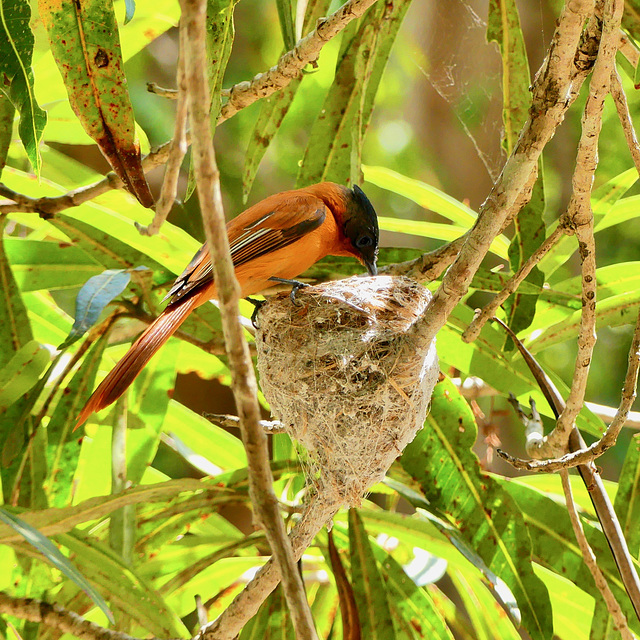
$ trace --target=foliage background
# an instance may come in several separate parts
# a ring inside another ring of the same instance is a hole
[[[56,363],[56,373],[79,352],[83,360],[63,378],[42,376],[48,363],[36,349],[26,395],[1,409],[3,490],[6,508],[51,537],[109,603],[119,628],[138,636],[187,637],[196,627],[193,596],[201,594],[212,620],[243,586],[241,577],[267,549],[260,532],[251,533],[244,453],[237,438],[200,418],[202,410],[233,414],[216,312],[207,309],[185,330],[193,340],[207,343],[208,353],[183,340],[173,339],[139,379],[126,402],[90,422],[83,437],[70,429],[96,378],[105,375],[143,325],[137,318],[121,319],[104,340],[97,332],[69,347]],[[497,436],[511,453],[521,453],[523,436],[503,397],[511,390],[524,402],[537,388],[519,358],[504,349],[504,336],[488,327],[479,343],[463,346],[458,337],[474,308],[489,299],[479,285],[439,337],[439,352],[445,374],[482,375],[501,395],[477,400],[473,412],[447,381],[438,390],[426,428],[383,485],[377,486],[359,511],[340,515],[332,532],[358,599],[364,638],[392,627],[396,637],[497,637],[520,637],[513,619],[521,618],[530,637],[551,637],[551,624],[560,638],[598,637],[607,617],[594,606],[596,592],[576,549],[555,476],[508,481],[512,471],[489,454]],[[487,2],[412,0],[384,73],[361,157],[365,167],[380,167],[438,188],[477,211],[502,165],[502,61],[495,44],[486,43]],[[124,192],[113,192],[45,221],[33,214],[11,214],[5,224],[3,274],[11,272],[20,291],[4,286],[6,308],[18,317],[23,343],[29,343],[28,318],[35,341],[58,347],[71,330],[79,286],[104,269],[145,265],[154,272],[134,274],[118,300],[143,300],[143,307],[108,306],[98,327],[113,310],[134,316],[156,310],[165,284],[186,264],[204,236],[195,198],[175,207],[159,239],[139,237],[131,221],[149,222],[149,213]],[[598,267],[618,266],[602,275],[602,297],[624,296],[599,334],[588,398],[612,406],[617,405],[631,333],[627,311],[637,304],[639,230],[632,223],[636,180],[613,105],[607,104],[596,188],[605,195],[599,214],[620,221],[598,234]],[[35,87],[39,104],[48,111],[39,183],[14,132],[2,181],[17,191],[40,197],[94,182],[109,168],[72,113],[41,24],[33,19]],[[144,149],[168,140],[173,134],[173,103],[146,91],[147,80],[174,87],[179,6],[170,0],[138,0],[133,21],[123,26],[124,2],[116,2],[129,88]],[[316,70],[306,74],[300,92],[265,156],[248,198],[251,202],[294,185],[313,122],[332,82],[340,39],[326,45]],[[0,590],[50,600],[106,625],[106,618],[77,585],[41,559],[8,525],[0,526]],[[242,0],[235,8],[236,35],[223,86],[228,87],[270,67],[284,49],[276,2]],[[391,174],[365,168],[365,189],[381,216],[416,222],[402,234],[385,229],[381,245],[429,251],[443,243],[420,226],[425,220],[446,228],[452,221],[407,199],[408,183],[399,178],[396,193],[375,185]],[[524,332],[542,365],[567,386],[575,357],[573,308],[540,298],[533,326]],[[257,102],[217,128],[216,143],[226,209],[230,216],[242,210],[246,150],[261,106]],[[550,225],[567,205],[581,110],[578,101],[544,154],[545,220]],[[325,532],[305,560],[314,615],[323,637],[343,637]],[[561,3],[540,1],[518,5],[531,70],[540,68]],[[273,453],[281,498],[297,506],[304,488],[294,450],[284,435],[273,438]],[[628,497],[637,465],[637,452],[627,436],[608,457],[607,476],[621,483],[629,512],[628,532],[637,529],[633,498]],[[591,540],[625,610],[630,610],[584,490],[575,486]],[[277,591],[241,637],[288,632],[282,596]],[[6,618],[0,629],[8,638],[60,636],[47,628]],[[573,255],[551,276],[551,289],[574,291],[579,262]],[[370,567],[380,589],[369,600],[357,566]],[[539,340],[549,327],[568,318],[569,330],[560,340]],[[439,459],[453,482],[447,491],[435,492]],[[138,489],[120,498],[112,467]],[[603,425],[586,411],[580,423],[593,437]],[[633,116],[639,110],[631,79],[624,77]],[[504,547],[504,555],[482,548],[486,538]],[[505,256],[492,255],[485,268],[506,265]],[[475,446],[483,466],[471,452],[477,421],[482,433]],[[149,178],[157,195],[163,173],[157,169]],[[457,436],[459,417],[468,426],[465,439]],[[467,511],[455,503],[460,494],[471,502]],[[14,355],[4,342],[2,365]],[[333,273],[357,268],[340,263]],[[445,392],[456,400],[447,410]],[[130,427],[123,447],[123,421]],[[18,474],[19,498],[12,488]],[[180,193],[188,186],[185,169]],[[481,469],[497,473],[490,481]],[[526,561],[532,546],[535,563]]]

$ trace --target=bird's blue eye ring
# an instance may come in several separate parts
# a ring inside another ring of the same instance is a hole
[[[356,241],[356,247],[361,248],[367,247],[372,245],[373,241],[371,237],[369,236],[360,236]]]

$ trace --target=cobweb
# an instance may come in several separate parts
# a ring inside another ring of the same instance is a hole
[[[417,65],[436,92],[450,107],[475,148],[490,177],[495,181],[505,160],[505,156],[500,143],[503,131],[502,114],[501,62],[495,43],[487,43],[486,38],[487,21],[480,15],[487,16],[487,3],[480,1],[444,0],[437,2],[430,2],[427,32],[423,37],[429,65]]]

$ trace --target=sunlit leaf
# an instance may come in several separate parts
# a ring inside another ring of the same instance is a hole
[[[9,2],[0,2],[0,74],[4,80],[0,84],[0,91],[4,92],[20,115],[19,134],[30,162],[36,174],[39,175],[41,167],[41,160],[38,148],[47,119],[46,114],[36,102],[32,67],[32,61],[34,38],[29,25],[31,14],[30,3],[26,0],[13,0]],[[0,132],[7,124],[8,107],[4,104],[2,122],[0,122]],[[4,159],[0,164],[0,170],[4,163]],[[6,132],[1,138],[6,139]]]
[[[243,176],[243,201],[246,202],[261,161],[271,142],[281,125],[305,76],[302,74],[292,80],[287,86],[270,96],[261,100],[261,109],[250,137],[246,154]],[[304,34],[311,29],[321,16],[326,15],[331,0],[308,0],[303,27]],[[290,0],[282,0],[283,4],[288,4]]]
[[[374,640],[383,640],[393,636],[393,624],[385,587],[370,544],[366,530],[356,510],[350,508],[349,515],[349,534],[352,582],[363,636]]]
[[[22,292],[42,290],[54,290],[80,286],[85,283],[88,279],[102,271],[101,266],[79,248],[68,244],[7,237],[5,241],[5,249],[13,270],[14,276]]]
[[[371,115],[374,99],[396,35],[410,2],[395,3],[376,3],[358,20],[352,21],[344,31],[333,84],[328,93],[313,126],[297,178],[298,186],[329,180],[348,185],[360,182],[361,172],[360,168],[362,145]]]
[[[514,483],[501,482],[502,486],[516,501],[531,532],[531,539],[535,556],[538,562],[574,584],[579,585],[581,590],[598,599],[599,594],[589,570],[585,565],[572,528],[566,506],[546,495],[531,488]],[[622,583],[605,538],[599,526],[583,518],[583,526],[590,545],[598,559],[598,564],[633,630],[638,633],[640,625]]]
[[[144,206],[151,207],[153,200],[141,164],[140,150],[135,137],[135,120],[127,89],[120,46],[118,29],[113,6],[96,0],[79,3],[61,3],[57,0],[39,0],[40,16],[47,30],[52,51],[64,80],[72,107],[89,135],[98,145],[119,177]]]
[[[16,352],[0,371],[0,414],[4,411],[20,397],[27,393],[35,384],[49,362],[50,354],[38,341],[30,341]]]
[[[551,606],[546,589],[533,572],[531,565],[531,543],[527,527],[515,503],[495,481],[481,471],[478,460],[472,450],[478,431],[471,409],[449,380],[437,384],[432,397],[431,409],[424,427],[408,446],[400,459],[403,468],[419,482],[420,488],[434,510],[454,525],[462,536],[492,571],[506,583],[514,595],[522,614],[523,623],[532,638],[549,638],[551,634]]]
[[[103,612],[112,624],[116,624],[113,615],[102,597],[68,559],[63,556],[56,546],[36,529],[14,514],[0,507],[0,520],[13,529],[41,553],[59,570],[81,588]]]
[[[5,165],[12,137],[15,108],[9,98],[0,90],[0,178]]]
[[[91,349],[74,375],[60,396],[47,426],[47,450],[46,454],[47,470],[47,478],[45,487],[51,506],[62,507],[67,505],[72,498],[73,481],[78,463],[81,442],[81,438],[78,433],[74,434],[78,414],[90,396],[98,367],[108,338],[105,333]]]

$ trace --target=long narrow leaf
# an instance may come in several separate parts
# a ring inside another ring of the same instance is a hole
[[[14,530],[41,553],[59,570],[81,588],[102,611],[113,624],[115,623],[113,615],[102,597],[68,559],[44,536],[37,530],[16,515],[0,507],[0,520]]]
[[[149,207],[154,203],[142,168],[140,152],[135,136],[135,120],[126,85],[117,24],[112,4],[94,0],[87,0],[81,3],[58,3],[51,0],[39,0],[40,16],[47,30],[52,50],[65,83],[73,109],[87,132],[98,145],[119,177],[144,206]]]
[[[10,2],[0,2],[0,75],[5,79],[0,85],[0,91],[4,91],[20,115],[19,133],[29,160],[36,174],[40,175],[41,159],[38,147],[47,119],[46,114],[38,105],[35,98],[33,74],[31,65],[34,45],[34,38],[29,25],[31,10],[28,0],[14,0]]]

